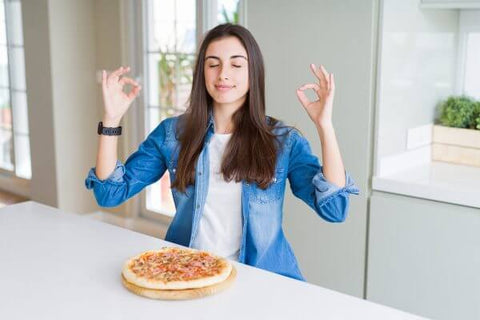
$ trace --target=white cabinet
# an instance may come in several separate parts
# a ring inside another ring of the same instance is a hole
[[[371,198],[367,286],[367,299],[420,315],[436,319],[480,319],[480,209],[466,207],[379,192],[374,192]]]

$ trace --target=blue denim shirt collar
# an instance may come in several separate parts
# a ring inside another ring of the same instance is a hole
[[[213,107],[209,107],[208,114],[207,126],[206,131],[206,140],[209,141],[210,137],[214,134],[215,130],[215,126],[213,112]]]

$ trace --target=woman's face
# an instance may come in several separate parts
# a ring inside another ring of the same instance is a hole
[[[247,52],[238,38],[231,36],[213,41],[208,45],[205,56],[204,71],[206,87],[207,91],[214,101],[214,105],[220,106],[222,105],[236,107],[240,107],[245,101],[249,87],[248,61]]]

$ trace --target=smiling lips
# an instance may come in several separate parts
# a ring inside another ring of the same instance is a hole
[[[227,91],[233,88],[235,86],[221,85],[215,85],[215,88],[219,91]]]

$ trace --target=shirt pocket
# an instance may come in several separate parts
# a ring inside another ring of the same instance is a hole
[[[277,201],[282,199],[284,190],[285,180],[284,173],[284,169],[280,168],[276,169],[274,177],[270,185],[266,189],[262,189],[256,184],[253,185],[252,188],[253,199],[257,202],[262,203],[269,203]]]

